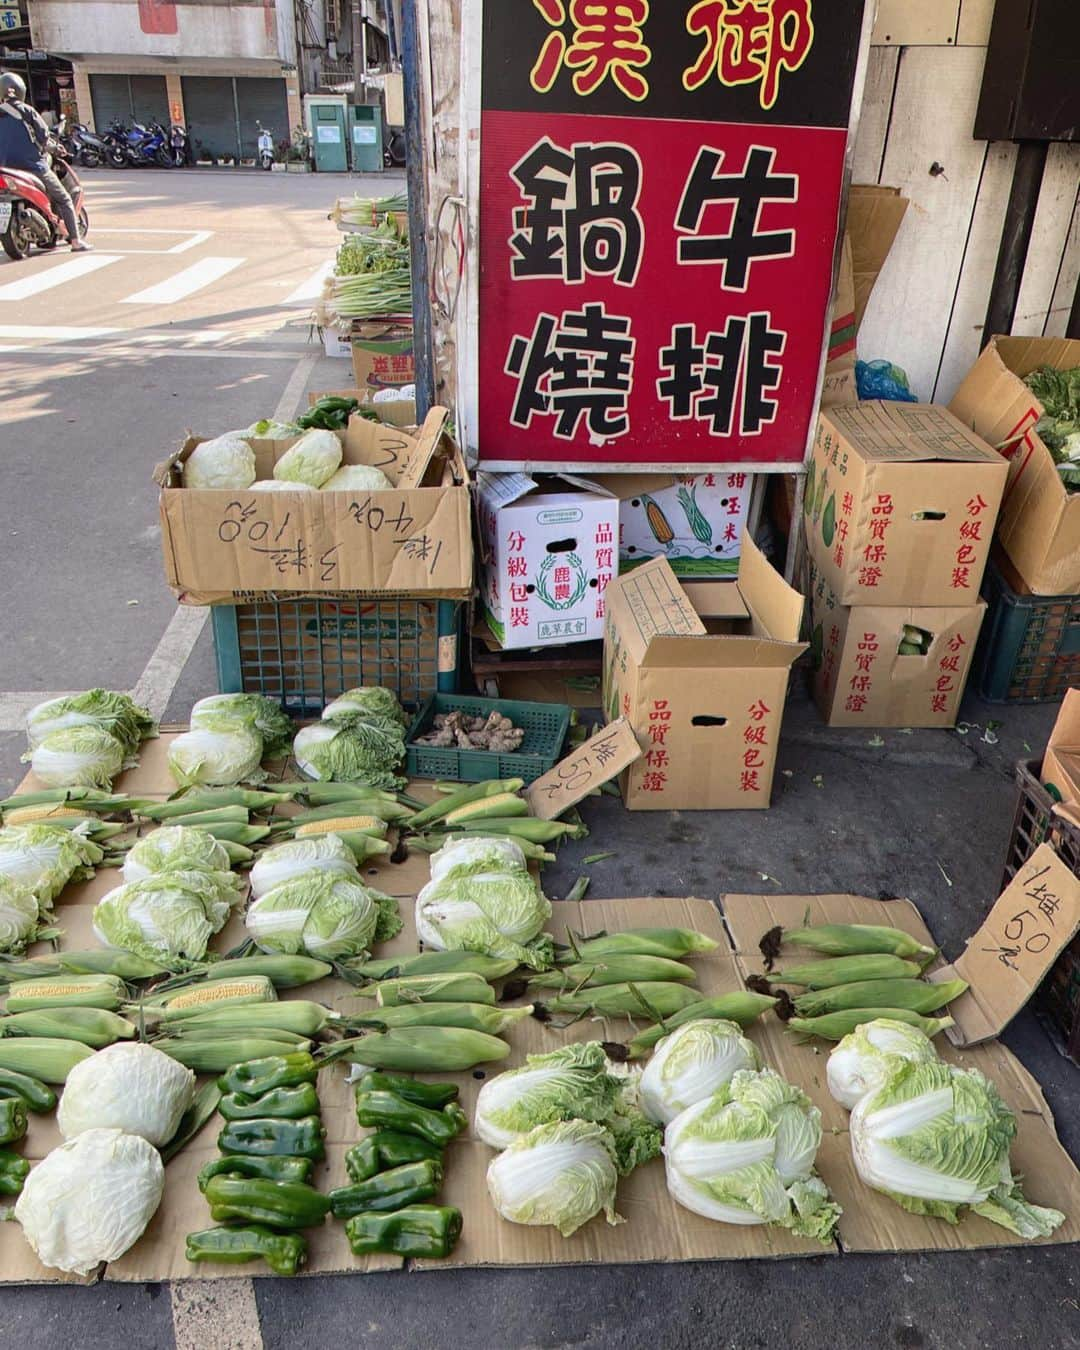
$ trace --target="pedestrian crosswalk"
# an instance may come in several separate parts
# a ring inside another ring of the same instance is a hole
[[[5,284],[0,284],[0,302],[24,300],[53,288],[84,277],[122,260],[119,256],[99,253],[88,253],[74,256],[48,269],[31,272]],[[7,274],[5,269],[0,278]]]
[[[161,282],[123,298],[122,303],[163,305],[177,303],[225,276],[243,263],[245,259],[237,257],[206,257]]]

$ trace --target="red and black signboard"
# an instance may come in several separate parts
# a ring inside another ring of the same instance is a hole
[[[863,40],[862,0],[484,0],[480,129],[480,263],[475,442],[483,466],[799,464],[805,457],[821,368],[853,89]]]

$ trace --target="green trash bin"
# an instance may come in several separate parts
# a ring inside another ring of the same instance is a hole
[[[352,168],[358,172],[373,172],[383,169],[382,109],[380,105],[374,104],[353,105],[349,108],[350,124],[350,141],[352,149]]]
[[[322,172],[344,172],[348,170],[344,111],[340,103],[311,104],[311,119],[315,165],[316,170]]]

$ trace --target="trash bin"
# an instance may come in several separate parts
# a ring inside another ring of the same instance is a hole
[[[347,151],[345,140],[345,122],[342,105],[335,103],[314,103],[310,106],[311,126],[316,170],[322,172],[344,172],[348,170]]]
[[[354,105],[349,108],[350,126],[350,139],[352,150],[352,166],[354,171],[361,172],[380,171],[383,167],[382,108],[377,104]]]

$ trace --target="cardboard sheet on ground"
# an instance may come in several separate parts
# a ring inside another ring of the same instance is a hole
[[[964,1067],[977,1068],[996,1084],[1005,1102],[1016,1114],[1019,1129],[1011,1154],[1014,1173],[1023,1176],[1024,1193],[1031,1202],[1063,1210],[1067,1219],[1051,1238],[1032,1244],[970,1213],[955,1227],[941,1220],[912,1215],[862,1183],[853,1164],[847,1134],[848,1114],[830,1096],[824,1079],[828,1045],[820,1040],[801,1045],[784,1033],[776,1018],[765,1018],[754,1035],[770,1063],[809,1094],[822,1111],[824,1134],[817,1167],[844,1211],[837,1229],[842,1249],[854,1252],[958,1250],[1080,1241],[1080,1174],[1057,1138],[1051,1113],[1036,1081],[1004,1045],[996,1041],[960,1050],[941,1035],[934,1043],[941,1057]],[[727,894],[721,898],[738,965],[745,974],[763,971],[758,939],[772,926],[796,927],[805,923],[863,923],[892,925],[926,942],[934,941],[915,906],[908,901],[878,901],[851,895],[765,897]]]

